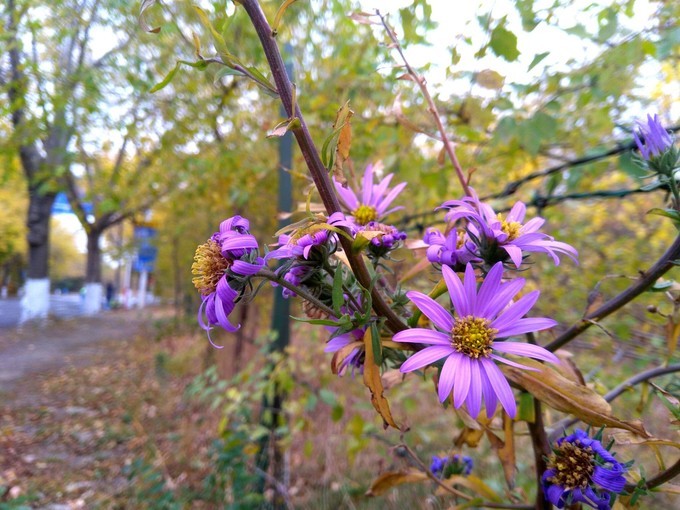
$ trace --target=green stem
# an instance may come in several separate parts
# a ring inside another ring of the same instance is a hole
[[[316,307],[331,317],[335,317],[335,312],[329,307],[320,301],[306,290],[304,288],[296,286],[292,284],[272,271],[266,268],[261,268],[255,276],[259,276],[267,279],[277,284],[290,290],[302,298],[312,303]]]

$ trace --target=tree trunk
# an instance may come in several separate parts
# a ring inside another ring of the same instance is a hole
[[[101,283],[101,253],[100,244],[101,232],[98,230],[93,230],[87,234],[87,257],[86,274],[85,279],[86,283]]]
[[[49,272],[49,237],[51,210],[55,198],[55,194],[39,194],[36,188],[29,189],[29,204],[27,220],[29,253],[28,270],[27,276],[31,279],[41,279],[48,278]]]
[[[103,293],[103,286],[101,280],[101,255],[100,244],[101,230],[94,229],[87,233],[87,259],[85,283],[85,300],[83,304],[83,312],[87,315],[93,315],[99,313],[102,307]]]
[[[49,292],[50,288],[49,275],[49,237],[51,210],[56,194],[40,194],[36,186],[29,188],[29,204],[27,220],[28,262],[27,281],[25,282],[24,293],[21,303],[21,312],[20,323],[36,319],[41,320],[46,319],[49,311]]]

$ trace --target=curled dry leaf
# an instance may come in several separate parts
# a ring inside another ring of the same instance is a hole
[[[351,354],[354,349],[362,347],[363,343],[358,341],[349,344],[336,351],[332,358],[331,363],[331,370],[334,375],[338,375],[341,366],[344,360]]]
[[[563,376],[553,369],[533,360],[523,359],[522,363],[537,369],[538,371],[527,371],[505,365],[501,367],[504,373],[509,379],[522,387],[542,402],[555,409],[575,416],[584,422],[593,426],[605,426],[627,430],[646,438],[650,436],[640,421],[625,421],[617,418],[611,414],[611,408],[608,402],[601,396],[586,386],[577,384]]]
[[[409,470],[407,471],[401,471],[384,473],[374,480],[366,494],[366,496],[378,496],[383,494],[390,489],[401,484],[419,482],[428,480],[428,476],[424,473],[419,471]]]
[[[399,429],[392,416],[387,399],[383,395],[384,389],[382,383],[380,371],[380,367],[376,365],[373,350],[373,344],[371,334],[371,329],[369,328],[364,335],[365,358],[363,379],[364,383],[369,389],[371,393],[371,402],[377,412],[381,415],[385,429],[389,426]]]

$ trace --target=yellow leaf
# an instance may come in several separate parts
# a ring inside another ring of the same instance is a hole
[[[370,488],[366,493],[366,496],[379,496],[395,486],[407,483],[413,483],[428,480],[427,474],[417,471],[410,470],[408,471],[388,472],[381,475],[373,481]]]
[[[621,430],[612,432],[611,435],[617,444],[622,445],[641,445],[653,447],[662,446],[669,446],[680,449],[680,443],[670,440],[653,437],[644,438],[626,431]]]
[[[389,426],[399,429],[392,416],[387,399],[384,397],[380,369],[375,363],[371,333],[371,329],[369,327],[364,335],[365,358],[363,379],[364,383],[369,389],[371,393],[371,402],[377,412],[381,415],[385,429]]]
[[[680,322],[676,324],[673,318],[669,318],[669,320],[666,326],[666,336],[668,352],[669,359],[674,353],[677,347],[678,341],[680,334]]]
[[[454,485],[466,487],[471,490],[477,495],[479,495],[493,502],[502,502],[502,498],[481,479],[473,475],[464,476],[460,475],[453,475],[446,480]],[[445,491],[442,487],[436,492]]]
[[[541,401],[553,408],[568,414],[572,414],[586,423],[595,426],[606,426],[628,430],[643,437],[650,437],[640,421],[623,421],[611,415],[611,407],[604,398],[586,386],[577,384],[561,375],[553,369],[533,360],[523,359],[523,364],[536,368],[537,372],[523,370],[503,364],[501,368],[507,378],[521,386]]]
[[[343,170],[343,166],[345,162],[349,157],[352,139],[352,131],[350,121],[354,113],[349,106],[349,100],[337,111],[335,122],[333,125],[334,130],[340,129],[337,143],[335,149],[335,157],[333,165],[333,174],[338,182],[344,185],[346,181]]]
[[[506,482],[509,488],[513,490],[516,471],[516,462],[514,436],[514,421],[507,413],[503,412],[503,418],[504,440],[502,441],[491,431],[487,429],[487,434],[494,449],[502,465]]]
[[[481,86],[488,89],[501,89],[503,86],[505,78],[497,72],[489,69],[486,69],[475,74],[475,81]]]

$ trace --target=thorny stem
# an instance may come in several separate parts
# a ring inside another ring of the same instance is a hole
[[[280,99],[289,118],[297,117],[300,125],[291,129],[301,151],[321,199],[329,215],[341,211],[340,204],[334,190],[327,170],[321,160],[299,107],[293,103],[292,86],[287,76],[281,55],[269,24],[257,0],[238,0],[247,13],[256,31],[259,38],[273,76]],[[406,326],[397,314],[393,311],[380,293],[378,289],[372,286],[370,274],[361,255],[352,253],[351,241],[340,235],[340,241],[346,254],[353,272],[361,285],[367,289],[372,288],[371,296],[374,310],[379,315],[386,318],[388,327],[394,332],[405,330]]]
[[[312,303],[316,307],[331,317],[335,317],[335,312],[330,308],[304,289],[294,285],[278,275],[274,272],[265,268],[261,268],[255,276],[259,276],[267,279],[277,284],[290,290],[302,298]]]
[[[462,168],[455,153],[454,147],[448,137],[444,126],[433,99],[430,94],[427,87],[425,78],[417,73],[408,62],[394,31],[388,24],[384,16],[376,9],[376,14],[380,17],[381,22],[394,46],[401,58],[410,77],[415,81],[428,105],[428,108],[438,128],[446,152],[452,163],[464,192],[466,196],[471,196],[471,192],[466,179]]]
[[[606,302],[596,310],[588,314],[553,341],[546,345],[546,349],[553,352],[572,340],[595,323],[621,308],[651,287],[657,279],[663,275],[676,265],[676,261],[680,258],[680,235],[661,258],[632,285],[618,295]]]

